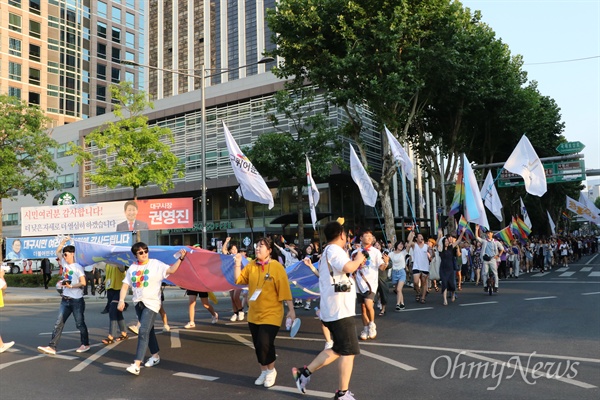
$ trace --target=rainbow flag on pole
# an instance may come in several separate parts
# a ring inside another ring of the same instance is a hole
[[[458,212],[462,203],[465,198],[465,188],[463,180],[463,172],[461,167],[458,173],[457,178],[453,200],[448,214],[451,216]]]
[[[495,236],[501,240],[509,246],[510,246],[514,238],[511,232],[511,228],[512,227],[508,226],[503,229],[495,234],[494,236]]]
[[[471,229],[469,224],[466,219],[462,214],[458,224],[457,231],[457,235],[461,235],[459,234],[464,230],[465,232],[464,237],[470,239],[468,240],[472,240],[475,236],[472,230]]]
[[[522,237],[525,239],[531,234],[531,230],[527,225],[521,218],[517,216],[516,219],[517,224],[519,228],[522,233]]]

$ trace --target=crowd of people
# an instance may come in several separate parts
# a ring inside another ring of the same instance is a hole
[[[360,353],[358,340],[372,340],[377,338],[376,316],[385,317],[388,302],[395,301],[394,311],[401,312],[407,308],[405,286],[413,289],[416,303],[424,304],[431,292],[441,290],[442,304],[455,301],[464,284],[485,285],[489,274],[494,275],[494,289],[497,293],[500,279],[518,278],[523,273],[548,270],[558,266],[566,267],[581,257],[599,251],[596,237],[560,236],[533,238],[523,242],[516,240],[509,244],[496,239],[492,231],[487,231],[483,238],[477,225],[474,237],[468,238],[464,230],[459,236],[438,231],[437,236],[426,239],[422,233],[411,231],[405,241],[390,242],[376,239],[372,230],[364,229],[353,238],[339,222],[329,222],[323,230],[326,240],[322,245],[317,239],[301,249],[278,235],[257,240],[254,258],[248,258],[246,251],[227,237],[221,253],[234,257],[234,276],[237,284],[248,288],[231,290],[232,321],[247,320],[260,370],[256,385],[272,387],[277,378],[275,340],[285,316],[290,322],[296,318],[295,309],[303,307],[309,311],[312,301],[320,301],[318,312],[325,341],[324,349],[307,365],[291,370],[299,390],[304,393],[313,373],[337,360],[339,381],[335,399],[350,400],[355,399],[349,389],[354,357]],[[139,336],[133,363],[125,370],[139,376],[141,366],[152,367],[160,364],[159,347],[153,324],[158,314],[163,319],[163,331],[170,331],[164,306],[164,280],[177,271],[187,254],[182,248],[172,266],[150,258],[148,246],[139,241],[130,249],[137,261],[128,267],[107,264],[105,274],[109,320],[109,333],[102,343],[107,345],[128,339],[123,313],[127,308],[126,297],[131,289],[138,323],[128,328]],[[75,247],[66,243],[71,239],[66,236],[55,250],[61,266],[61,279],[57,285],[62,293],[58,315],[49,344],[37,348],[44,354],[55,355],[66,320],[73,314],[82,344],[76,351],[80,353],[90,350],[88,330],[85,321],[85,292],[90,272],[76,262]],[[293,299],[285,267],[296,264],[300,259],[319,279],[320,298],[307,300]],[[219,316],[207,300],[211,293],[186,290],[189,300],[189,321],[184,328],[195,328],[195,304],[198,297],[216,325]],[[357,334],[354,318],[357,304],[360,308],[362,327]],[[0,351],[8,349],[14,342],[3,343],[0,337]],[[150,357],[143,363],[149,349]],[[248,262],[242,268],[244,257]]]

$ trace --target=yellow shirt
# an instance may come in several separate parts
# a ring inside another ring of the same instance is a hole
[[[263,266],[256,264],[256,261],[251,261],[242,271],[236,282],[239,285],[248,285],[249,306],[248,317],[249,322],[260,325],[264,324],[268,325],[281,326],[284,315],[283,301],[288,300],[292,300],[292,296],[287,275],[284,267],[278,261],[270,260],[269,263]],[[255,300],[250,301],[257,289],[261,289],[260,295]]]
[[[120,290],[122,286],[122,282],[124,278],[126,273],[125,271],[121,272],[117,266],[109,264],[106,264],[105,277],[106,289]]]

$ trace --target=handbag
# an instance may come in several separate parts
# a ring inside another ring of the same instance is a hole
[[[491,259],[491,257],[489,255],[485,254],[483,256],[483,260],[486,261],[490,261]]]

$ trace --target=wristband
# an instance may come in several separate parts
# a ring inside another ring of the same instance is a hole
[[[183,258],[179,258],[180,261],[183,261],[185,259],[185,255]]]

